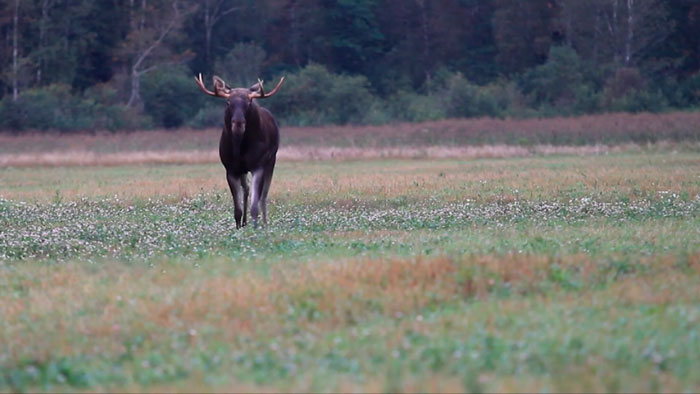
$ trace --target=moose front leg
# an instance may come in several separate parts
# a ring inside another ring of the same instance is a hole
[[[249,174],[243,175],[241,180],[243,189],[243,211],[242,226],[246,226],[247,222],[249,204],[250,200],[250,178]]]
[[[227,180],[231,193],[233,197],[234,207],[234,214],[236,222],[236,228],[239,229],[243,225],[245,225],[245,221],[243,217],[244,210],[243,199],[248,196],[244,191],[243,184],[245,175],[241,176],[236,176],[231,173],[227,173]]]

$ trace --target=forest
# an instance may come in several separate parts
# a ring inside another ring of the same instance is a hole
[[[275,98],[264,102],[283,125],[380,124],[474,117],[515,118],[565,116],[611,112],[656,112],[698,109],[700,102],[700,2],[694,0],[201,0],[5,0],[0,3],[0,131],[18,133],[38,130],[81,131],[219,127],[222,103],[202,95],[191,77],[201,73],[208,84],[214,74],[222,77],[232,86],[250,86],[262,77],[272,87],[282,75],[287,81]]]

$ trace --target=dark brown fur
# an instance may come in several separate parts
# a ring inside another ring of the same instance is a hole
[[[204,85],[201,74],[194,79],[206,94],[227,99],[227,104],[219,149],[220,159],[226,170],[226,178],[234,200],[234,214],[237,228],[247,225],[247,213],[250,193],[252,190],[251,203],[251,214],[254,225],[257,225],[259,213],[262,212],[263,223],[267,224],[267,214],[266,203],[276,160],[276,155],[279,145],[279,131],[277,123],[269,111],[259,106],[254,100],[270,97],[278,91],[284,82],[284,76],[273,90],[266,94],[261,80],[249,89],[241,88],[232,89],[219,77],[213,76],[214,91],[208,90]],[[247,176],[252,173],[252,186]]]
[[[279,145],[279,130],[276,121],[268,110],[259,106],[254,100],[248,97],[250,90],[246,89],[233,89],[228,100],[219,148],[220,158],[226,170],[226,176],[234,201],[235,208],[234,212],[237,228],[246,225],[249,194],[252,186],[252,198],[251,215],[256,225],[260,209],[262,211],[264,224],[267,218],[266,201],[276,161],[276,155]],[[247,173],[252,173],[252,185],[248,183]],[[241,189],[244,195],[239,196]]]

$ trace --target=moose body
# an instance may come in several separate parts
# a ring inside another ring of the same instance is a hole
[[[276,161],[276,155],[279,145],[279,128],[271,113],[257,104],[254,100],[269,97],[276,93],[284,81],[283,77],[276,87],[266,95],[261,81],[249,89],[245,88],[230,89],[220,77],[214,77],[214,93],[204,87],[200,74],[199,78],[195,78],[200,88],[210,95],[228,99],[219,147],[220,159],[226,170],[226,177],[234,202],[234,213],[237,229],[247,224],[248,203],[250,199],[250,210],[253,222],[257,226],[259,214],[262,212],[263,223],[267,224],[267,210],[266,202]],[[248,174],[252,174],[252,182],[249,178]]]

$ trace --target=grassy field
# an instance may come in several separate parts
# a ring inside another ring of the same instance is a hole
[[[235,231],[231,201],[220,164],[122,165],[91,167],[0,167],[0,390],[300,391],[700,391],[700,153],[638,151],[588,156],[559,155],[479,159],[400,159],[309,161],[280,161],[270,193],[270,226]]]

